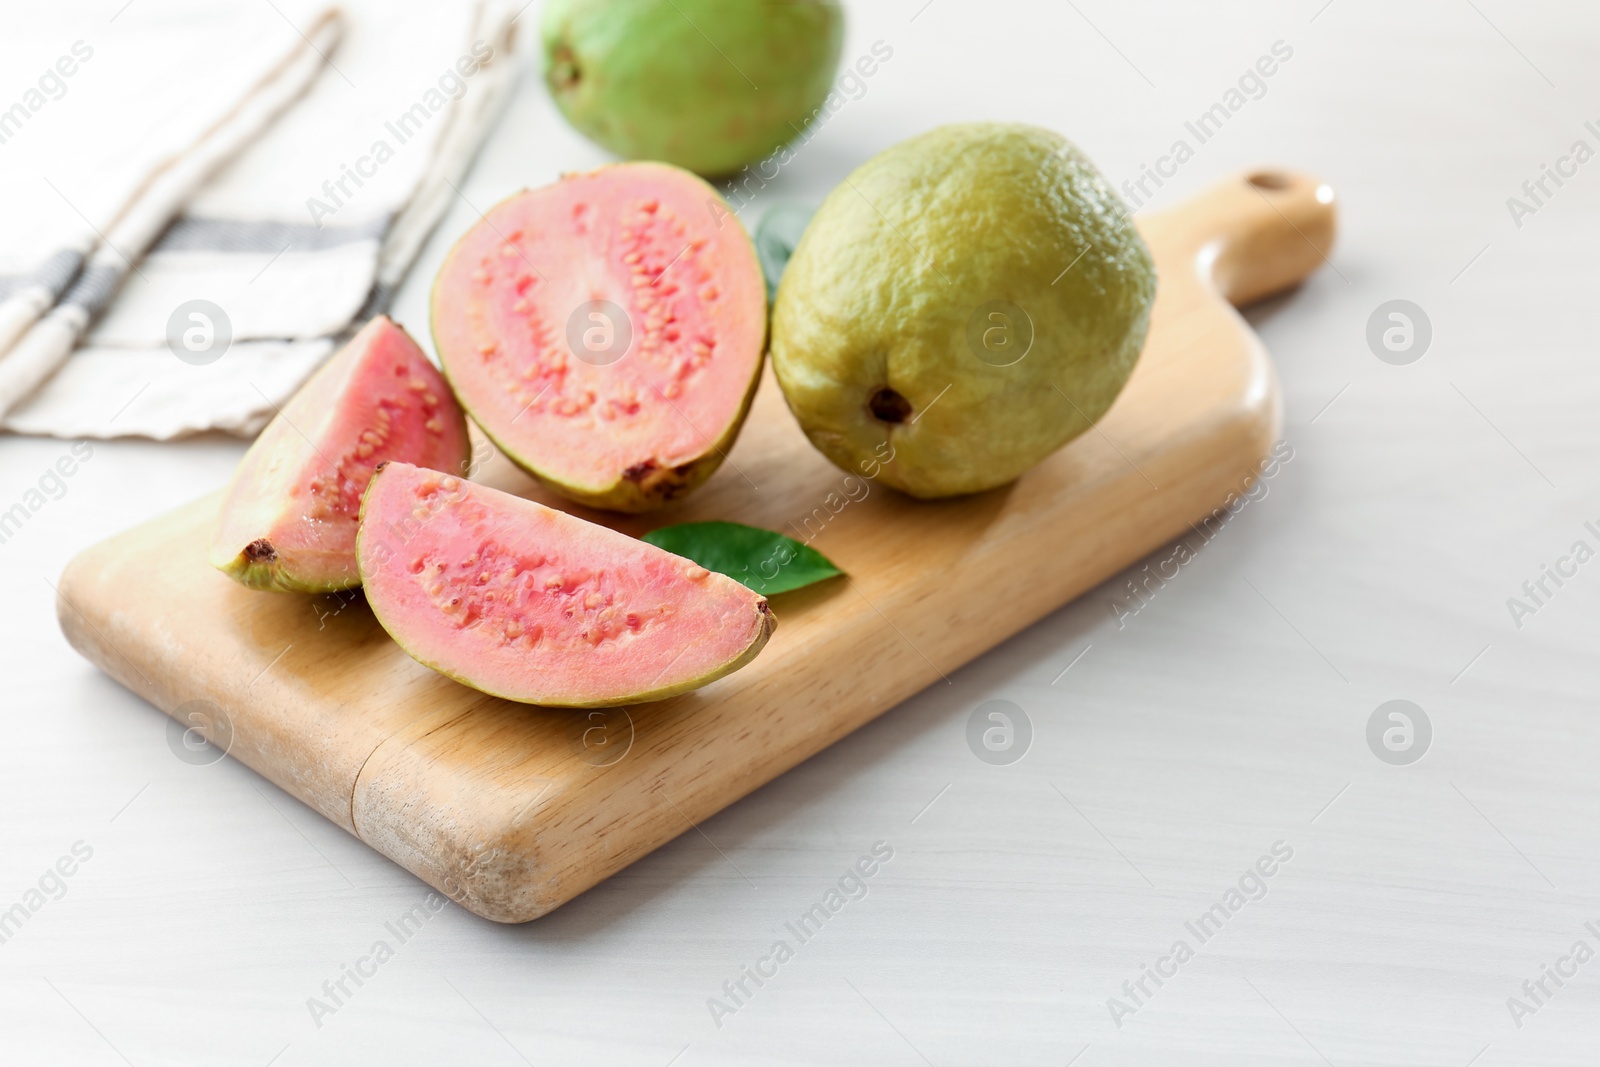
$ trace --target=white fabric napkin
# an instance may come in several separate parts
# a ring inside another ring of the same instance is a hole
[[[0,68],[36,76],[16,102],[0,98],[0,243],[0,429],[70,437],[144,436],[165,439],[210,429],[252,435],[349,331],[382,309],[440,216],[515,80],[515,0],[438,3],[422,0],[255,0],[132,0],[110,20],[70,3],[25,15],[16,34],[0,42]]]

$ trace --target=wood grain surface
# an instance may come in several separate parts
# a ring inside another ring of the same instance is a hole
[[[358,596],[313,598],[248,592],[205,564],[205,547],[219,498],[215,494],[91,548],[72,562],[59,583],[58,618],[72,645],[127,687],[203,732],[231,754],[475,913],[507,923],[543,915],[934,682],[1198,522],[1246,484],[1282,420],[1276,378],[1262,347],[1232,307],[1292,287],[1321,265],[1334,237],[1333,195],[1312,177],[1277,171],[1236,176],[1172,211],[1139,220],[1158,262],[1160,289],[1147,348],[1129,385],[1103,422],[1008,487],[957,501],[918,503],[835,469],[806,443],[768,372],[743,435],[714,480],[681,506],[641,521],[573,510],[636,535],[664,523],[725,517],[807,538],[850,576],[773,599],[779,629],[753,665],[698,692],[664,702],[601,713],[537,709],[483,696],[419,666],[390,641]],[[498,456],[478,476],[485,482],[555,504]]]

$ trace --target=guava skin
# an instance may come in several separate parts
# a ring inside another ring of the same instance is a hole
[[[1131,374],[1146,337],[1157,284],[1153,261],[1121,202],[1086,157],[1061,135],[1025,124],[974,123],[941,127],[891,148],[863,165],[825,199],[789,261],[775,300],[769,353],[786,401],[813,444],[837,465],[923,499],[967,494],[1005,485],[1082,432],[1109,409]]]
[[[574,502],[591,508],[627,514],[640,514],[653,511],[692,493],[705,483],[720,466],[742,429],[760,382],[759,370],[751,381],[737,414],[728,428],[710,447],[710,451],[696,460],[676,467],[652,468],[621,479],[610,489],[599,492],[589,492],[549,476],[518,455],[515,450],[480,423],[479,427],[501,453],[545,488]]]
[[[836,0],[548,0],[542,23],[544,78],[558,106],[575,128],[623,158],[667,161],[709,177],[724,177],[778,149],[804,130],[829,93],[842,50],[844,15]]]

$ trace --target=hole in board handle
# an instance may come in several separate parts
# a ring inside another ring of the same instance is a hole
[[[1248,176],[1247,180],[1249,184],[1259,189],[1270,191],[1281,191],[1289,188],[1292,183],[1288,177],[1276,172],[1264,171],[1254,173]]]

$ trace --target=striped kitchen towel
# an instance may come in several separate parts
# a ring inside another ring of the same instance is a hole
[[[38,74],[18,99],[0,101],[0,429],[68,437],[142,436],[165,439],[213,429],[252,435],[349,332],[386,305],[457,186],[515,80],[516,0],[439,4],[426,0],[342,0],[337,9],[316,0],[130,0],[110,18],[85,16],[79,5],[35,5],[16,35],[0,42],[0,68]]]

